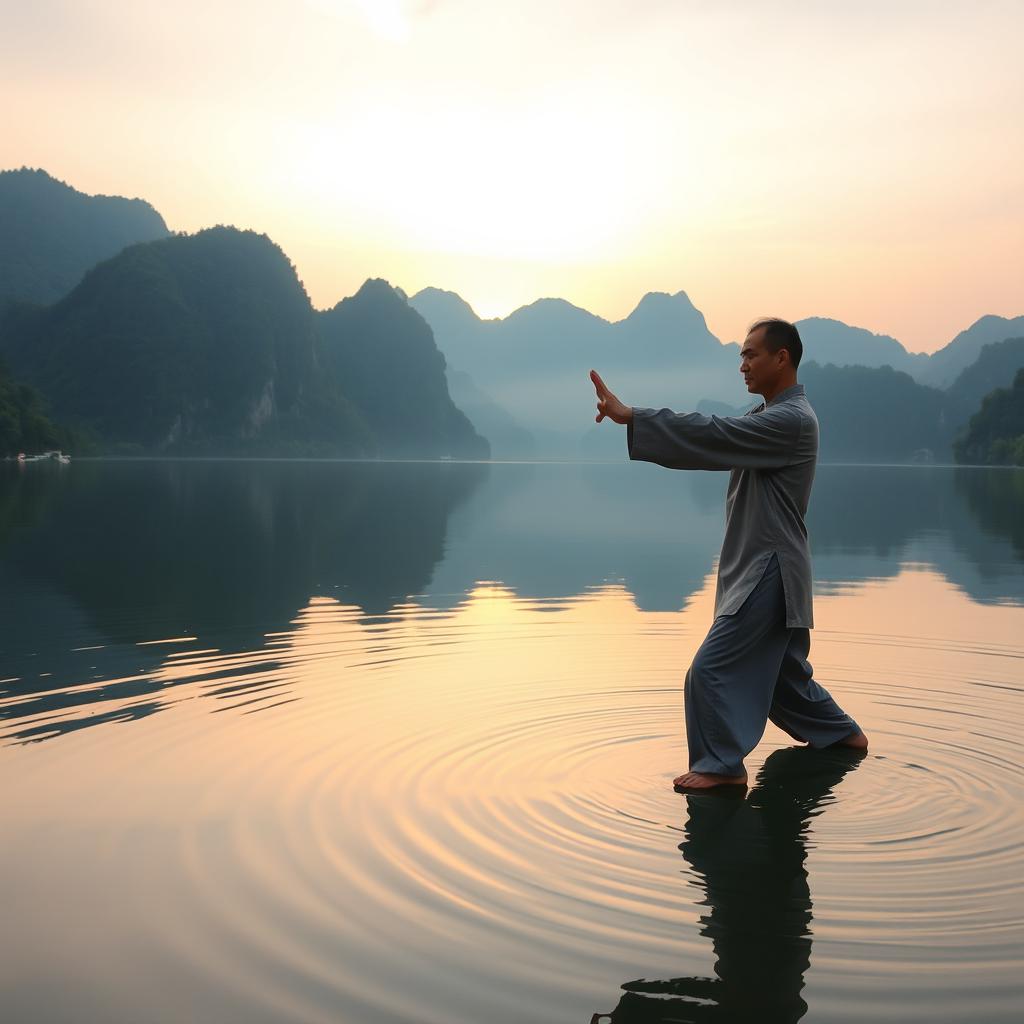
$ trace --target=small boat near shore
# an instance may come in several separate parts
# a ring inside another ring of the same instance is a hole
[[[17,455],[16,461],[20,464],[39,462],[56,462],[60,464],[67,464],[71,461],[70,456],[59,450],[50,450],[33,456],[22,452]]]

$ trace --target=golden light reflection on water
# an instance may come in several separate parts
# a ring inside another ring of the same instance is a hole
[[[264,649],[224,654],[212,648],[172,651],[153,674],[165,684],[176,715],[189,715],[189,733],[227,730],[230,749],[220,743],[195,749],[174,771],[200,778],[224,768],[224,760],[254,755],[247,742],[264,740],[260,721],[248,717],[243,726],[230,717],[222,724],[203,718],[210,710],[259,710],[283,696],[317,708],[316,713],[272,714],[266,724],[275,732],[295,730],[294,739],[318,745],[352,736],[363,742],[395,733],[400,727],[472,732],[499,706],[507,716],[526,703],[562,695],[644,690],[675,691],[679,708],[683,673],[709,622],[715,598],[711,576],[682,612],[639,612],[630,594],[618,584],[596,588],[549,611],[546,603],[521,598],[498,584],[479,584],[452,612],[435,612],[410,601],[367,625],[361,612],[329,598],[313,598],[287,633],[269,634]],[[872,696],[858,687],[859,682],[883,685],[905,675],[966,679],[1005,657],[1017,658],[1021,648],[1005,641],[1020,634],[1024,610],[1015,606],[979,606],[933,571],[913,566],[890,580],[862,583],[845,593],[817,597],[812,656],[818,674],[870,729]],[[682,717],[673,710],[661,725],[683,752]],[[99,749],[120,753],[108,734],[97,735]],[[770,724],[765,741],[785,742]],[[94,714],[106,710],[101,702],[89,708]],[[217,697],[223,706],[209,707],[209,697]],[[87,690],[95,684],[85,683],[68,691]],[[76,773],[94,762],[76,765]],[[664,771],[679,765],[678,756]]]
[[[41,963],[90,1006],[83,1019],[139,1019],[140,1007],[168,1021],[213,1006],[222,1020],[585,1020],[631,977],[713,976],[701,861],[679,857],[688,809],[668,783],[685,764],[681,687],[685,668],[711,620],[715,586],[711,575],[680,611],[644,612],[624,586],[612,580],[568,599],[523,598],[497,581],[479,583],[453,609],[435,609],[411,598],[378,616],[324,595],[310,599],[287,630],[270,631],[256,649],[226,651],[174,637],[151,674],[162,684],[155,694],[93,702],[87,716],[130,711],[134,700],[159,705],[159,714],[70,731],[52,742],[10,743],[12,731],[83,714],[82,704],[7,722],[0,814],[11,840],[0,851],[0,867],[12,893],[0,981],[19,1007],[36,1000],[58,1013],[62,996],[32,990]],[[873,977],[873,990],[859,1002],[882,1020],[894,1001],[932,1013],[955,987],[968,983],[1002,992],[1020,919],[1021,886],[1011,856],[1021,842],[1019,745],[1023,607],[977,604],[932,568],[916,566],[818,596],[811,658],[819,677],[872,735],[872,754],[786,841],[808,851],[809,889],[814,906],[814,968],[788,979],[824,1020],[843,1020],[851,979]],[[787,738],[770,726],[749,763],[753,775]],[[66,688],[71,698],[123,681],[105,679]],[[1003,1020],[1004,1002],[992,997],[985,1020]]]

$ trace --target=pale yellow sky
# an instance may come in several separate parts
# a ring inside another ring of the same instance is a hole
[[[722,340],[735,340],[756,315],[831,316],[899,339],[912,350],[935,350],[984,313],[1024,314],[1024,68],[1019,59],[1024,13],[1021,1],[701,2],[679,0],[181,0],[173,5],[153,0],[0,0],[0,86],[3,92],[0,167],[40,166],[85,192],[146,197],[177,231],[226,222],[267,232],[290,255],[316,306],[330,306],[375,275],[413,292],[429,284],[458,291],[483,315],[500,315],[544,295],[559,295],[612,320],[626,316],[646,290],[686,291]]]

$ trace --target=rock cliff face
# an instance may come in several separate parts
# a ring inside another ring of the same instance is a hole
[[[0,323],[0,351],[18,375],[44,392],[58,420],[89,429],[103,450],[201,454],[311,454],[356,457],[487,455],[487,446],[448,397],[443,361],[426,324],[388,284],[375,280],[327,314],[315,313],[290,261],[268,237],[220,226],[191,236],[180,235],[131,247],[91,270],[71,293],[50,308],[12,307]]]
[[[322,361],[326,376],[336,389],[348,395],[368,425],[382,450],[394,456],[415,457],[455,456],[469,458],[488,458],[490,447],[451,399],[445,375],[445,359],[436,346],[430,327],[402,294],[380,279],[367,281],[355,296],[345,299],[329,311],[318,314]]]

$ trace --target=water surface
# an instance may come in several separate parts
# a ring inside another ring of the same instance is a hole
[[[64,467],[0,467],[0,751],[4,927],[0,941],[0,998],[11,1021],[440,1022],[669,1021],[1017,1021],[1021,996],[1024,622],[1024,472],[936,468],[821,467],[810,517],[816,579],[815,672],[872,736],[867,757],[801,750],[770,725],[748,763],[753,784],[743,800],[678,796],[669,783],[685,766],[682,674],[710,624],[725,478],[632,465],[83,462]]]

